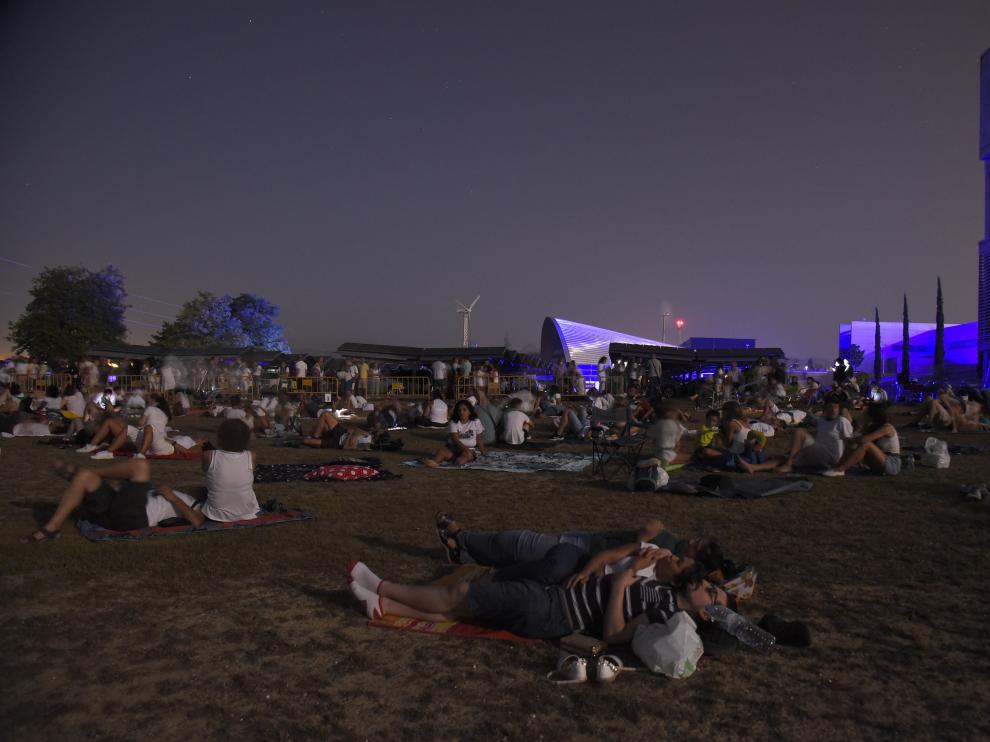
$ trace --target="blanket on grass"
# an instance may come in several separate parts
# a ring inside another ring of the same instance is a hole
[[[443,465],[442,469],[469,469],[516,473],[528,473],[548,471],[567,472],[580,472],[592,464],[592,457],[578,454],[504,451],[498,450],[489,450],[487,454],[476,459],[462,466]],[[405,466],[418,467],[423,466],[419,460],[402,462]]]
[[[812,482],[803,478],[789,478],[737,477],[721,474],[710,474],[697,479],[685,477],[673,478],[660,490],[677,494],[698,494],[730,499],[743,499],[747,500],[794,492],[806,492],[811,490],[813,486]]]
[[[255,465],[255,483],[302,481],[378,481],[402,478],[384,469],[380,460],[373,457],[366,458],[343,458],[322,463]]]
[[[432,622],[386,614],[378,619],[371,620],[370,625],[380,627],[413,632],[464,638],[474,638],[531,643],[540,643],[540,640],[523,638],[509,631],[488,629],[478,625],[462,621],[452,622]],[[453,572],[437,580],[432,584],[448,586],[463,581],[473,581],[487,574],[489,568],[472,564],[461,566]]]
[[[83,520],[76,523],[82,536],[92,541],[136,541],[155,536],[165,536],[209,533],[282,524],[314,519],[314,515],[306,511],[288,509],[275,512],[262,512],[255,519],[229,522],[208,521],[198,528],[188,524],[168,527],[150,527],[125,531],[117,531],[104,528],[92,522]]]
[[[180,451],[176,450],[174,453],[166,455],[147,454],[145,458],[149,460],[197,460],[201,458],[202,451],[188,451],[190,450]],[[114,453],[115,457],[124,457],[133,458],[134,452],[116,451]]]

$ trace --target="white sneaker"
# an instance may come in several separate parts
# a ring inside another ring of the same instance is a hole
[[[77,453],[90,453],[97,450],[100,447],[90,444],[88,444],[76,450]]]
[[[383,612],[381,606],[381,601],[380,596],[363,587],[356,582],[351,582],[349,586],[353,595],[363,604],[366,614],[370,620],[381,618]]]
[[[352,561],[348,568],[348,583],[351,584],[355,583],[377,595],[380,583],[383,581],[369,569],[366,564],[360,561]]]
[[[829,469],[822,472],[822,476],[829,477],[840,477],[845,476],[845,472],[839,470],[833,469]]]
[[[96,453],[90,457],[93,460],[112,460],[114,457],[114,453],[108,450],[103,450]]]
[[[145,455],[139,452],[132,455],[132,459],[145,459],[146,457]]]

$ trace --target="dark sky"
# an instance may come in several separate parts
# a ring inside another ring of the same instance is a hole
[[[139,342],[197,290],[260,293],[280,305],[289,340],[297,350],[331,350],[344,340],[432,345],[459,343],[460,323],[453,304],[479,295],[472,336],[480,344],[538,345],[542,318],[550,314],[657,338],[663,308],[687,319],[686,335],[754,336],[797,357],[833,354],[839,322],[871,316],[876,303],[885,319],[899,319],[901,292],[908,292],[913,319],[934,321],[935,274],[942,274],[948,322],[975,321],[977,246],[982,227],[982,179],[977,147],[979,55],[990,45],[990,1],[870,2],[394,2],[8,2],[0,17],[0,256],[29,266],[0,263],[0,323],[18,315],[37,267],[56,264],[117,265],[128,279],[132,341]]]

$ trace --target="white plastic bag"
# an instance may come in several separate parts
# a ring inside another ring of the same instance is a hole
[[[698,662],[704,651],[703,644],[698,634],[695,622],[687,613],[681,611],[674,614],[667,623],[654,623],[638,627],[632,642],[632,648],[637,657],[652,671],[661,673],[675,679],[685,679],[695,672]]]
[[[920,459],[920,465],[940,469],[949,468],[951,458],[948,452],[948,446],[946,442],[930,436],[926,441],[924,446],[925,452]]]
[[[655,458],[639,460],[631,471],[627,485],[628,491],[650,491],[655,492],[666,486],[669,482],[669,475],[663,468],[661,460]]]

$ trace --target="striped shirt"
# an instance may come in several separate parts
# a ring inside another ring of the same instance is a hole
[[[563,598],[574,624],[574,630],[601,637],[604,629],[604,618],[612,587],[613,575],[594,577],[575,587],[563,590]],[[623,601],[623,616],[627,622],[645,612],[650,622],[665,622],[678,610],[673,589],[654,580],[640,579],[626,588]]]

